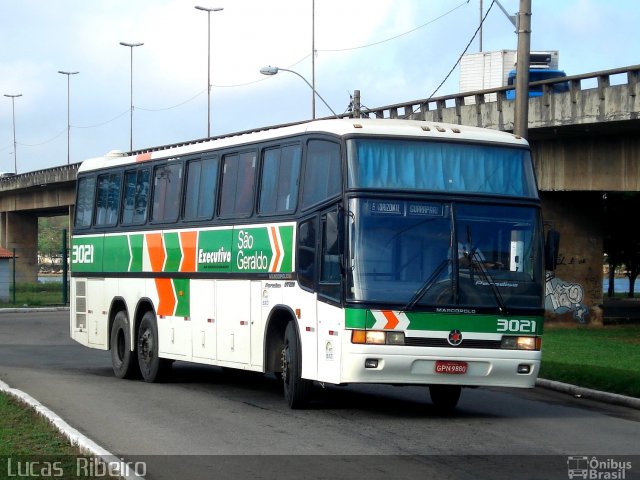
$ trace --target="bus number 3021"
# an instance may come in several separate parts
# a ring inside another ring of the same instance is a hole
[[[93,263],[93,259],[94,247],[92,244],[81,244],[79,245],[73,245],[72,250],[72,257],[71,262],[75,264],[89,263]]]
[[[536,333],[536,320],[520,319],[497,319],[497,332],[508,332],[531,333]]]

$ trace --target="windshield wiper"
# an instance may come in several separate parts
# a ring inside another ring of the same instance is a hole
[[[438,266],[421,287],[414,295],[408,303],[402,310],[407,311],[412,310],[415,306],[433,286],[440,275],[449,264],[452,261],[449,259],[444,259]]]
[[[476,249],[471,249],[470,254],[467,256],[471,259],[472,263],[475,263],[480,271],[484,280],[490,286],[500,312],[506,314],[507,312],[506,306],[500,292],[493,279],[487,270],[481,258]]]

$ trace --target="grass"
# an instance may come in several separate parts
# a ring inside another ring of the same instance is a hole
[[[85,478],[100,478],[97,476],[85,475],[83,470],[77,471],[77,458],[85,459],[81,465],[85,465],[92,457],[83,454],[55,429],[47,420],[32,409],[10,396],[0,392],[0,478],[7,478],[12,476],[25,478],[24,472],[28,473],[27,478],[37,477],[70,479]]]
[[[640,397],[640,325],[613,325],[602,327],[546,327],[544,334],[540,377],[604,391],[637,397]]]
[[[50,283],[17,284],[15,294],[16,300],[14,304],[13,299],[13,289],[9,292],[9,302],[0,302],[0,308],[12,307],[35,306],[45,306],[62,305],[63,298],[62,287],[62,283]]]

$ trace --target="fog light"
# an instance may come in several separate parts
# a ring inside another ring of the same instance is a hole
[[[520,374],[529,374],[531,370],[531,366],[528,364],[519,364],[517,368],[517,373]]]
[[[366,359],[365,362],[365,368],[374,368],[374,369],[378,367],[378,359]]]

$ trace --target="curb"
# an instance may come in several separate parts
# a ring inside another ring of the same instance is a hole
[[[130,480],[144,480],[144,477],[133,472],[128,467],[123,459],[116,456],[93,441],[68,424],[59,416],[26,393],[20,390],[12,388],[4,382],[0,380],[0,391],[12,396],[27,405],[33,408],[36,412],[44,417],[65,437],[82,451],[98,458],[103,462],[118,472],[121,479]]]
[[[0,314],[5,313],[20,313],[24,312],[28,313],[33,312],[48,312],[65,311],[69,311],[70,308],[67,306],[61,306],[59,307],[18,307],[4,308],[0,308]]]
[[[571,395],[575,397],[591,399],[606,403],[623,406],[640,410],[640,398],[631,397],[618,394],[600,391],[546,379],[538,378],[536,381],[536,386],[553,390]]]

